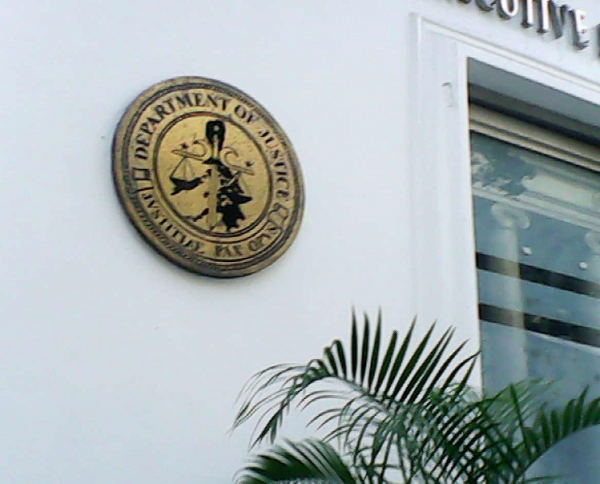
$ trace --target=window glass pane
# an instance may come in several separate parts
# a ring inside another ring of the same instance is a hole
[[[471,133],[472,167],[484,385],[490,394],[511,383],[528,377],[556,382],[551,395],[551,402],[565,402],[590,385],[593,396],[600,395],[600,174],[478,133]],[[567,476],[561,482],[572,484],[597,484],[600,473],[600,429],[593,429],[572,437],[544,458],[540,464],[541,472]]]

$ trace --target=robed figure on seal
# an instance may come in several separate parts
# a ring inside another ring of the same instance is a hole
[[[202,196],[208,200],[206,206],[199,214],[188,217],[195,222],[206,220],[209,231],[213,231],[218,225],[224,225],[227,232],[240,228],[240,222],[246,219],[242,206],[253,199],[250,195],[241,178],[242,173],[253,174],[249,166],[243,167],[226,162],[223,154],[226,131],[224,122],[220,120],[207,121],[205,133],[211,156],[207,159],[203,156],[186,150],[188,146],[183,143],[182,148],[172,152],[182,157],[180,161],[171,173],[170,179],[173,184],[172,197],[183,191],[190,191],[202,186],[205,188]],[[189,165],[188,159],[201,160],[206,169],[203,175],[197,177],[194,171]],[[195,139],[194,144],[204,143]],[[233,148],[226,148],[234,153]]]

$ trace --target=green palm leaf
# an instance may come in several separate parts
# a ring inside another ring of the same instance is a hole
[[[379,408],[386,405],[391,412],[400,404],[416,402],[437,385],[445,386],[462,370],[468,375],[472,368],[467,365],[474,357],[458,360],[459,350],[445,356],[452,337],[452,330],[445,332],[441,339],[428,350],[435,326],[431,326],[423,338],[417,342],[414,351],[410,351],[415,322],[413,322],[397,350],[399,335],[394,330],[385,346],[383,342],[380,316],[373,331],[366,315],[360,336],[355,315],[353,318],[349,352],[338,339],[325,348],[322,357],[312,360],[307,365],[285,365],[272,367],[256,374],[245,388],[244,394],[245,398],[235,418],[234,429],[256,415],[260,415],[255,432],[254,445],[268,438],[273,441],[289,410],[301,402],[315,403],[327,398],[344,398],[351,404],[337,407],[337,413],[331,412],[326,416],[329,420],[346,418],[351,414],[352,406],[369,404]],[[326,395],[318,395],[323,383],[333,383],[333,389]],[[359,422],[355,421],[348,427],[354,430]],[[348,391],[353,392],[354,396],[348,399]],[[380,354],[384,355],[380,362]]]
[[[452,349],[453,330],[449,329],[436,338],[433,324],[420,340],[414,337],[415,321],[401,338],[396,330],[386,339],[382,332],[380,315],[374,328],[366,316],[360,330],[354,313],[348,347],[337,339],[323,350],[322,356],[302,365],[286,365],[274,366],[256,374],[241,392],[244,398],[235,419],[234,428],[256,417],[258,421],[253,444],[275,439],[289,411],[296,407],[303,411],[318,407],[310,421],[325,435],[321,441],[309,440],[294,444],[289,442],[257,456],[240,474],[239,484],[247,484],[290,481],[377,484],[396,482],[405,484],[519,484],[552,480],[550,476],[530,478],[525,475],[536,460],[556,444],[576,432],[600,423],[600,398],[588,402],[586,392],[563,407],[549,411],[540,403],[547,386],[537,382],[524,382],[513,385],[490,397],[481,397],[469,387],[468,382],[478,355],[463,356],[464,343]],[[329,444],[338,441],[341,457]]]
[[[358,484],[362,482],[359,477],[355,477],[339,455],[330,444],[313,439],[307,439],[300,442],[287,442],[283,445],[276,445],[267,452],[254,456],[251,460],[237,475],[236,484],[267,484],[271,483],[318,484]]]
[[[571,400],[565,405],[550,411],[542,409],[534,413],[530,410],[520,397],[518,389],[515,385],[511,385],[505,390],[510,396],[509,404],[513,410],[513,414],[517,416],[516,422],[517,426],[514,433],[515,442],[514,447],[520,458],[522,465],[514,469],[511,483],[520,483],[531,466],[543,455],[557,444],[575,433],[600,424],[600,398],[588,401],[587,397],[588,389],[584,390],[579,397]]]

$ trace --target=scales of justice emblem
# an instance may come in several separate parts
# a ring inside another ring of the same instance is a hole
[[[202,196],[206,201],[206,205],[198,215],[187,215],[188,219],[194,222],[205,220],[208,231],[213,232],[217,226],[224,226],[228,234],[233,229],[240,229],[240,223],[246,219],[242,206],[253,200],[247,185],[244,181],[243,176],[255,176],[252,167],[253,163],[250,159],[245,162],[245,166],[236,165],[228,161],[228,155],[240,157],[234,148],[225,146],[226,130],[225,122],[218,120],[214,120],[206,123],[206,129],[205,140],[194,139],[191,144],[192,148],[198,146],[203,150],[200,154],[189,150],[190,145],[182,143],[180,148],[172,151],[175,155],[180,156],[180,160],[170,174],[170,179],[173,184],[172,196],[177,196],[180,192],[201,189]],[[201,162],[202,175],[198,176],[198,167],[194,167],[194,161]]]
[[[298,232],[303,213],[304,191],[300,167],[290,141],[271,115],[256,101],[237,89],[222,82],[198,77],[183,77],[162,82],[141,93],[125,112],[116,131],[113,143],[113,176],[118,196],[127,215],[137,230],[150,245],[169,260],[193,272],[214,277],[235,277],[251,274],[270,265],[288,249]]]

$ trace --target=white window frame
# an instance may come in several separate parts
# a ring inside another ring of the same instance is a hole
[[[600,172],[600,148],[574,139],[565,135],[516,118],[499,113],[493,110],[472,104],[469,111],[470,125],[470,130],[561,160],[593,171]]]

